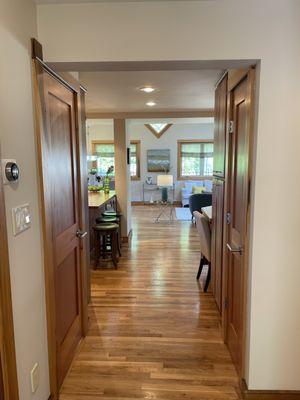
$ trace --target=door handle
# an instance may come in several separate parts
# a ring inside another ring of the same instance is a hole
[[[76,232],[76,236],[80,239],[83,239],[86,235],[87,237],[87,231],[84,232],[79,230]]]
[[[243,249],[240,245],[238,248],[232,248],[230,244],[226,243],[228,244],[226,245],[229,251],[233,253],[239,253],[241,255],[243,251]]]

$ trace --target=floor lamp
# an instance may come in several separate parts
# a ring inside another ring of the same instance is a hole
[[[161,206],[160,211],[155,221],[155,222],[159,222],[159,219],[164,215],[168,216],[169,221],[173,221],[173,206],[171,202],[168,202],[168,188],[173,187],[173,175],[158,175],[157,178],[157,186],[162,189]],[[169,213],[167,213],[168,209],[169,207]]]

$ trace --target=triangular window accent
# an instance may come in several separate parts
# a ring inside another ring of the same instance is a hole
[[[150,124],[145,124],[146,127],[158,138],[160,138],[172,125],[173,124],[161,123],[154,123]]]

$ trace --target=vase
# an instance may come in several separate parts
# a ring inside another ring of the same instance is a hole
[[[109,194],[110,190],[110,179],[109,177],[105,177],[104,182],[104,187],[103,185],[104,191],[105,194]]]

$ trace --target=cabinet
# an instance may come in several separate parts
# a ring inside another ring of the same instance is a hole
[[[223,253],[223,230],[224,208],[224,187],[225,183],[224,180],[218,179],[214,179],[213,182],[212,207],[212,273],[212,281],[213,293],[215,300],[220,312],[222,311],[222,277],[223,267],[222,269],[223,259],[222,255]]]
[[[225,163],[226,141],[226,128],[227,90],[227,74],[216,88],[215,95],[215,117],[214,140],[214,160],[213,173],[215,177],[225,178]]]

